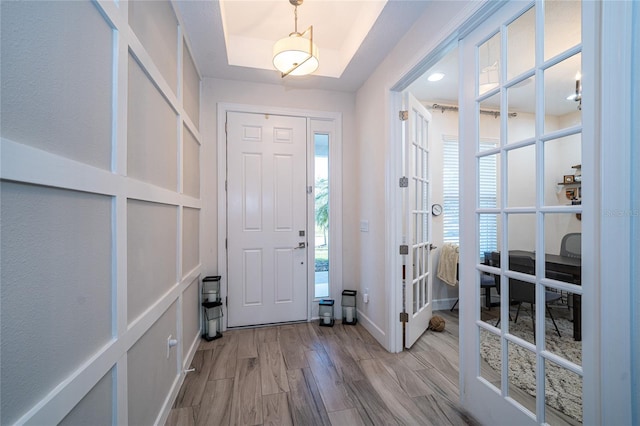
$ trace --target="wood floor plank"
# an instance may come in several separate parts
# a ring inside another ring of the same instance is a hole
[[[235,335],[236,331],[234,330],[228,330],[223,333],[223,338],[219,338],[208,342],[203,338],[201,338],[199,343],[198,350],[205,350],[214,349],[219,346],[226,344],[230,340],[235,339]]]
[[[218,380],[228,378],[234,378],[237,362],[237,340],[234,335],[223,337],[220,341],[227,339],[222,345],[218,346],[214,352],[211,369],[209,375],[209,380]]]
[[[300,323],[302,324],[297,324],[295,328],[298,334],[301,343],[304,347],[306,351],[313,351],[324,350],[316,329],[318,328],[312,323]]]
[[[302,344],[298,333],[294,327],[291,326],[286,328],[280,328],[279,331],[278,337],[282,353],[284,357],[285,363],[288,370],[294,370],[308,367],[304,353],[304,348]]]
[[[196,424],[199,426],[226,426],[230,425],[231,415],[231,409],[234,383],[234,379],[224,379],[220,380],[215,380],[207,382],[202,398],[200,408],[196,414]]]
[[[381,360],[374,359],[360,361],[361,368],[369,382],[380,396],[396,419],[403,424],[424,424],[428,423],[428,417],[423,414],[417,407],[414,401],[410,399],[400,386],[391,376],[383,365]]]
[[[342,411],[331,412],[328,414],[331,422],[331,426],[364,426],[365,424],[361,418],[359,414],[357,409],[353,408],[353,409],[342,410]]]
[[[278,333],[276,327],[262,327],[255,330],[255,340],[256,344],[267,342],[276,342],[278,339]]]
[[[293,426],[293,421],[289,407],[287,395],[286,393],[276,393],[278,394],[263,395],[263,402],[264,424],[266,426]]]
[[[444,425],[467,425],[474,426],[479,424],[461,410],[457,404],[453,404],[448,400],[436,394],[413,398],[418,408],[428,417],[430,424],[435,426]]]
[[[171,409],[169,415],[165,424],[167,426],[195,426],[194,416],[192,407],[185,407],[183,408],[175,408]]]
[[[403,359],[406,357],[383,358],[379,361],[384,365],[388,372],[396,381],[409,397],[425,396],[432,393],[426,384],[416,375],[414,370],[410,369],[408,363]]]
[[[243,329],[238,331],[238,341],[237,358],[257,358],[258,354],[257,345],[255,339],[255,335],[256,329]]]
[[[411,354],[420,360],[430,368],[434,368],[441,373],[455,385],[459,384],[459,371],[457,359],[455,360],[451,360],[436,350],[430,350],[426,351],[412,351]]]
[[[237,360],[237,365],[234,380],[231,415],[231,424],[236,425],[259,425],[263,423],[263,411],[260,378],[260,368],[258,358],[242,358]]]
[[[342,343],[337,336],[326,336],[323,340],[323,345],[333,364],[336,368],[337,372],[344,382],[362,380],[364,376],[361,371],[360,366],[344,348]]]
[[[358,361],[364,359],[372,359],[373,355],[368,351],[368,346],[357,333],[352,331],[356,327],[351,325],[343,325],[343,332],[337,334],[340,341],[343,342],[344,347],[354,360]]]
[[[459,392],[458,387],[442,374],[434,368],[429,369],[420,370],[415,373],[426,383],[431,392],[439,395],[447,399],[454,404],[457,404],[459,400]]]
[[[261,385],[261,389],[262,395],[274,394],[289,391],[288,379],[286,373],[286,368],[280,346],[277,341],[270,341],[268,342],[262,342],[258,344],[258,351],[260,363]]]
[[[294,424],[299,425],[312,426],[329,425],[330,421],[316,383],[311,372],[308,368],[287,371],[290,389],[288,396],[289,407]]]
[[[363,380],[350,382],[344,384],[345,388],[359,415],[363,423],[368,426],[387,425],[400,425],[396,419],[380,396],[368,380],[364,379]]]
[[[320,353],[313,351],[306,352],[307,361],[309,365],[319,389],[321,395],[327,412],[337,411],[354,408],[345,390],[341,379],[337,373],[333,365],[328,364],[328,358]]]
[[[208,350],[196,351],[190,367],[196,370],[188,373],[187,373],[183,384],[177,396],[174,404],[174,408],[178,408],[196,406],[200,405],[203,392],[209,377],[214,352],[213,348]]]

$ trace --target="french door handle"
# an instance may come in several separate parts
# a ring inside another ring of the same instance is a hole
[[[304,242],[299,242],[299,245],[298,246],[293,248],[293,250],[299,249],[303,249],[306,248],[306,243]]]

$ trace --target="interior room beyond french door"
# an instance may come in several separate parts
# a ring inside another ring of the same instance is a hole
[[[232,327],[302,320],[307,320],[307,278],[306,251],[307,241],[306,210],[306,161],[307,131],[305,118],[248,113],[228,112],[227,117],[227,175],[228,303],[228,326]]]

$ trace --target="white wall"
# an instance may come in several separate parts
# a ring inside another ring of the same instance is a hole
[[[358,218],[352,213],[358,210],[358,188],[357,184],[358,162],[355,140],[355,95],[351,93],[329,91],[293,89],[288,87],[285,79],[281,85],[274,85],[208,78],[203,80],[201,125],[204,142],[202,149],[202,177],[204,183],[202,187],[203,206],[201,223],[203,232],[201,241],[202,261],[204,275],[218,273],[218,219],[217,144],[224,141],[217,141],[217,108],[219,103],[298,109],[308,111],[336,112],[342,114],[343,194],[343,273],[342,282],[345,288],[352,288],[359,281],[358,268],[352,267],[357,261],[358,246],[354,235],[358,228]],[[331,293],[332,298],[339,298],[339,294]]]
[[[200,222],[200,187],[199,76],[188,51],[188,40],[179,37],[178,20],[169,2],[43,2],[1,2],[1,72],[2,76],[1,123],[1,325],[1,423],[28,422],[35,424],[152,424],[164,421],[199,338]],[[167,357],[167,336],[179,339]]]

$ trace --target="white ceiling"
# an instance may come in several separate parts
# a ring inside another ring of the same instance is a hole
[[[298,22],[297,31],[302,33],[313,24],[314,43],[322,45],[319,49],[320,65],[314,75],[339,78],[369,32],[385,6],[387,0],[355,1],[336,2],[332,1],[306,0],[298,9]],[[224,0],[219,3],[221,12],[229,64],[269,70],[273,70],[272,57],[272,47],[278,40],[288,36],[295,29],[294,8],[288,1],[250,1]]]
[[[279,72],[270,66],[273,43],[293,31],[294,21],[293,8],[288,0],[252,0],[196,1],[184,0],[175,2],[190,40],[193,57],[203,77],[207,77],[285,85],[291,87],[311,89],[337,90],[354,92],[361,86],[423,12],[430,1],[396,0],[344,0],[306,0],[298,9],[298,28],[301,32],[311,24],[314,28],[314,40],[320,52],[320,67],[317,73],[309,76],[281,78]],[[247,65],[234,65],[242,56],[255,58]],[[225,30],[230,37],[225,42]]]
[[[449,52],[446,56],[407,88],[418,99],[424,102],[451,105],[458,105],[459,53],[457,48]],[[547,4],[545,19],[545,36],[544,45],[545,59],[549,59],[563,51],[580,43],[581,35],[579,3],[556,1]],[[560,62],[544,71],[544,87],[545,111],[546,115],[559,116],[575,112],[578,104],[566,97],[575,92],[575,76],[581,69],[581,55],[577,54]],[[530,10],[508,26],[507,72],[509,80],[532,68],[535,61],[534,49],[535,45],[535,14]],[[531,77],[517,84],[508,90],[507,95],[509,112],[535,113],[535,78]],[[481,108],[495,110],[499,108],[499,96],[497,95],[483,101]],[[487,63],[499,62],[499,38],[495,36],[493,41],[498,43],[487,51],[495,55]],[[427,77],[434,72],[441,72],[445,74],[444,78],[437,82],[428,82]]]
[[[429,4],[430,0],[306,0],[298,9],[298,30],[303,31],[311,24],[314,28],[314,39],[320,51],[320,66],[317,72],[309,76],[281,78],[279,73],[271,65],[272,45],[294,30],[293,6],[287,0],[175,0],[189,37],[192,53],[202,77],[207,77],[282,85],[293,88],[331,90],[354,92],[360,87],[400,40]],[[419,100],[454,105],[458,104],[458,50],[454,49],[408,88]],[[553,55],[578,43],[581,37],[576,2],[553,2],[547,9],[545,51]],[[546,112],[555,116],[576,111],[576,102],[565,99],[572,92],[576,73],[582,67],[579,54],[545,71]],[[519,64],[533,58],[533,26],[536,18],[529,12],[508,27],[516,49],[508,54],[509,67],[526,70],[531,65]],[[508,91],[509,111],[531,112],[535,110],[534,82],[533,78]],[[427,76],[436,71],[445,73],[445,78],[438,82],[427,82]],[[485,108],[498,107],[490,99],[483,103]]]

